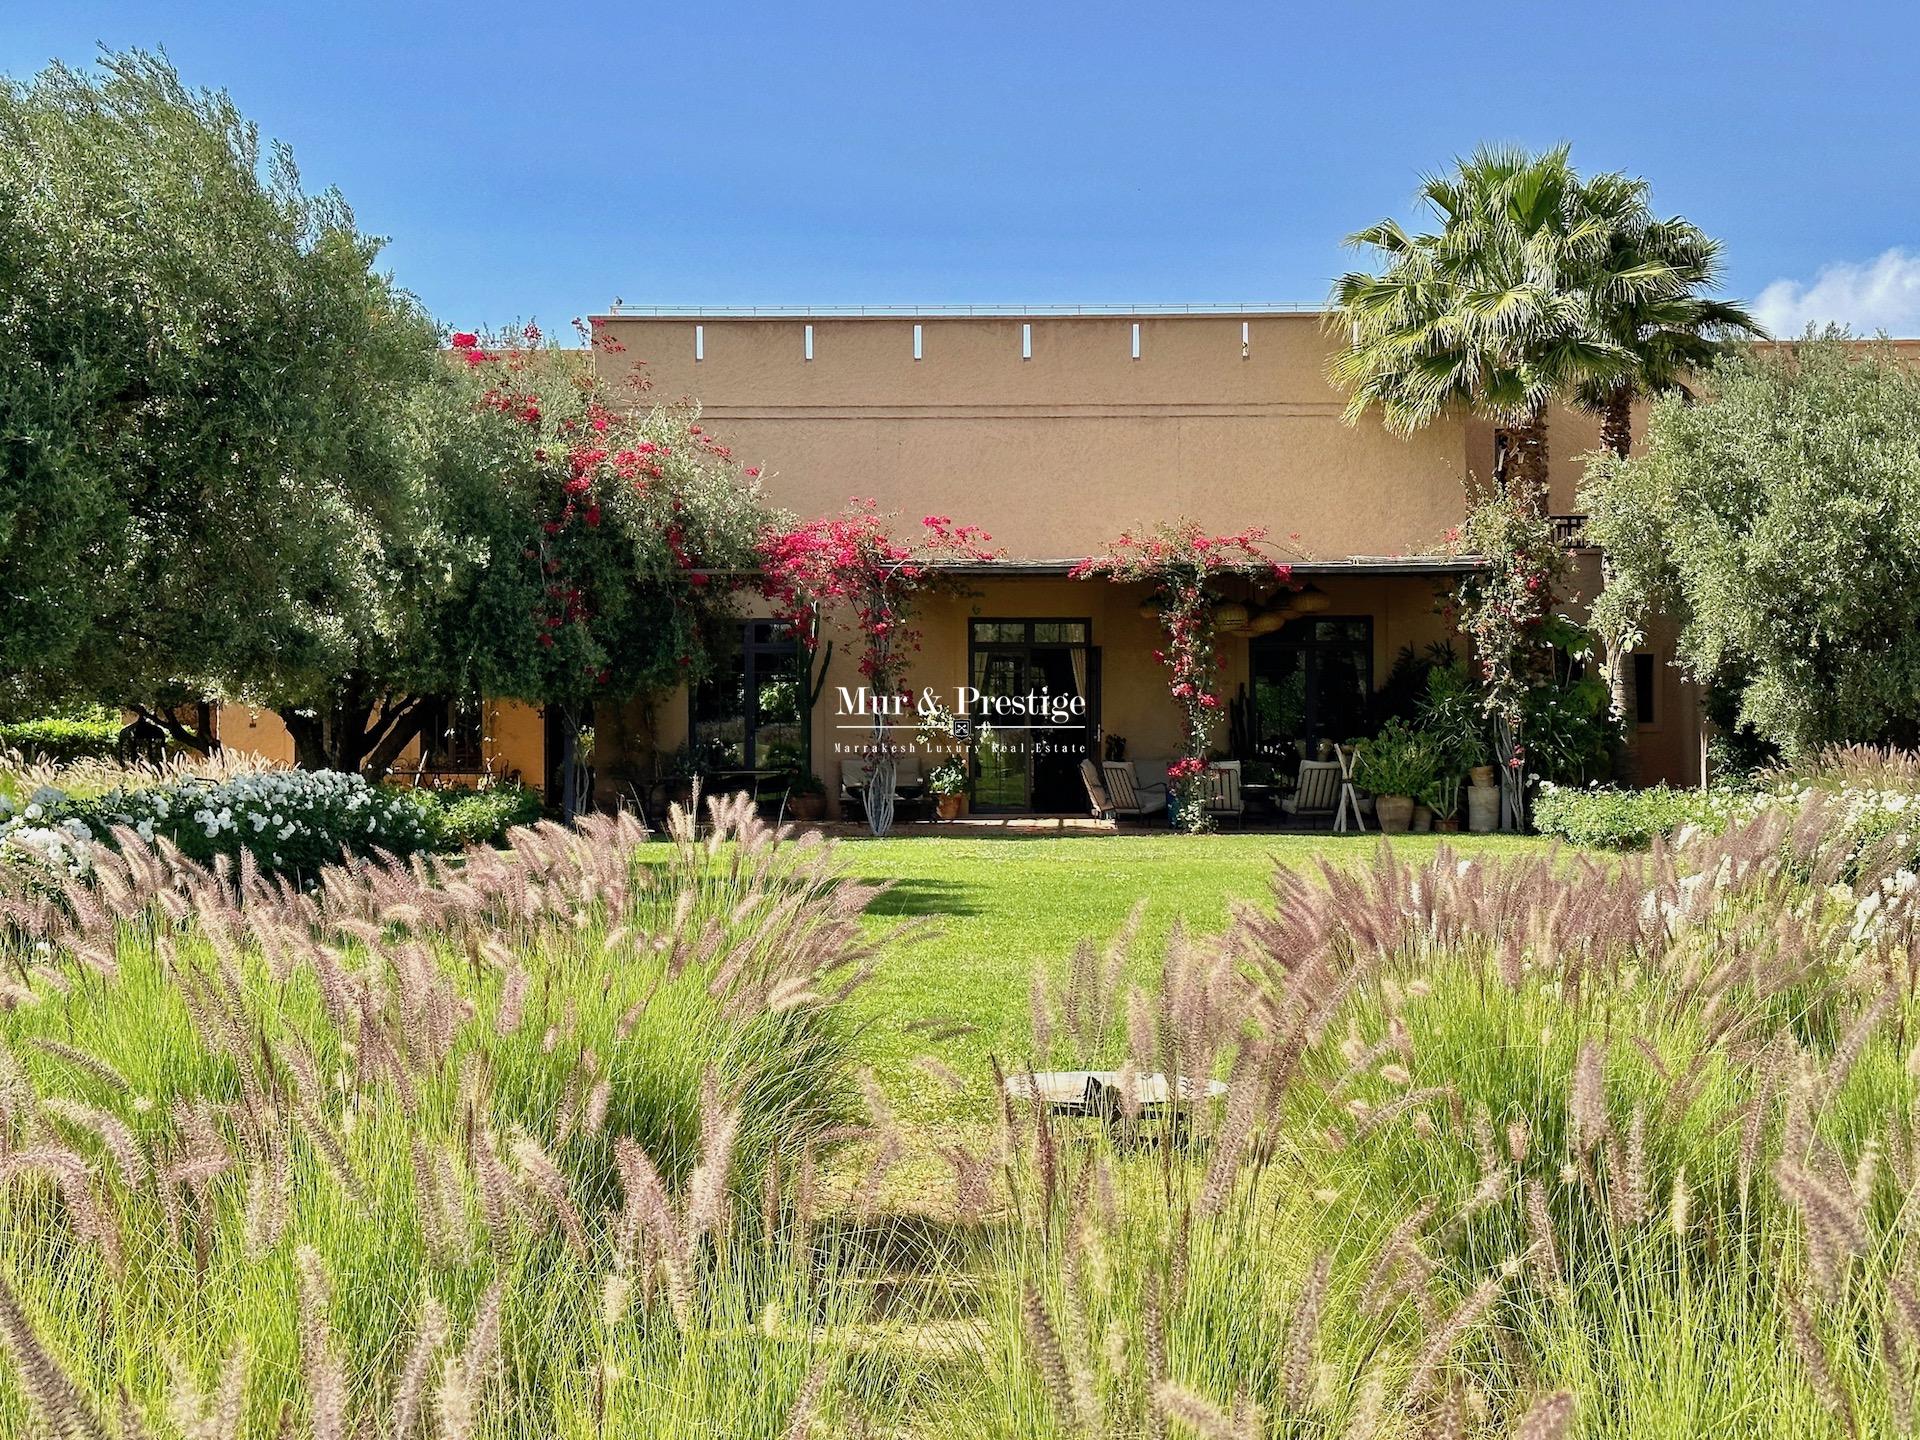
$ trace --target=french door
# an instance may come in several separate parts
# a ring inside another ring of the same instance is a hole
[[[1022,702],[1021,713],[995,716],[986,704],[973,717],[974,806],[987,811],[1073,811],[1085,808],[1085,789],[1078,770],[1081,759],[1094,755],[1098,732],[1099,694],[1099,650],[1090,643],[1090,621],[1046,619],[973,619],[969,626],[969,684],[984,697]]]

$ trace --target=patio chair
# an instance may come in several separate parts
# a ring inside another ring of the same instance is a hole
[[[1241,761],[1224,761],[1211,764],[1206,773],[1205,812],[1214,816],[1231,816],[1237,824],[1244,819],[1245,802],[1242,787]]]
[[[1292,794],[1282,797],[1280,802],[1283,812],[1296,818],[1335,817],[1341,801],[1341,788],[1344,776],[1341,765],[1336,761],[1303,761],[1300,766],[1296,787]]]
[[[866,790],[869,774],[869,757],[856,755],[843,758],[841,762],[839,794],[843,812],[852,807],[863,817],[866,811]]]
[[[1153,783],[1139,773],[1131,762],[1110,762],[1102,764],[1106,790],[1111,799],[1111,811],[1116,817],[1145,818],[1164,812],[1166,804],[1166,787],[1164,779]]]
[[[1079,769],[1094,819],[1107,819],[1113,814],[1113,808],[1109,795],[1092,760],[1084,757],[1079,764]]]

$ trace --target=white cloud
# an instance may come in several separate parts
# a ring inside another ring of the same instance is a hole
[[[1777,338],[1792,338],[1803,332],[1809,323],[1823,326],[1830,323],[1846,325],[1861,336],[1883,330],[1894,336],[1920,336],[1920,255],[1895,246],[1866,263],[1839,262],[1821,267],[1810,284],[1787,279],[1774,280],[1762,291],[1752,307],[1757,319]]]

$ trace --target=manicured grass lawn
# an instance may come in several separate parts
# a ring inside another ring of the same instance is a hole
[[[1163,959],[1167,938],[1176,918],[1193,934],[1219,931],[1234,900],[1264,900],[1275,864],[1310,865],[1322,854],[1346,864],[1366,860],[1381,842],[1378,836],[1228,834],[1200,837],[1151,834],[1023,839],[906,839],[842,841],[839,853],[853,875],[895,884],[873,907],[872,924],[883,927],[903,917],[926,917],[918,941],[888,949],[874,978],[853,1001],[876,1076],[905,1121],[918,1125],[982,1118],[990,1091],[989,1056],[1015,1068],[1026,1061],[1030,982],[1037,963],[1060,975],[1083,937],[1103,949],[1142,897],[1147,903],[1136,959],[1141,979],[1151,979]],[[1412,858],[1425,858],[1444,840],[1466,854],[1513,853],[1545,843],[1516,837],[1408,836],[1393,842]],[[969,1082],[960,1093],[916,1063],[919,1057],[932,1056]],[[908,1028],[931,1020],[975,1027],[967,1034],[939,1036]]]

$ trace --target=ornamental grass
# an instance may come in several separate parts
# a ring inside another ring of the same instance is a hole
[[[1134,925],[1035,981],[1030,1042],[998,1078],[1089,1064],[1121,1074],[1111,1115],[1076,1119],[1007,1099],[965,1131],[904,1132],[860,1068],[839,1004],[892,942],[860,921],[875,892],[841,878],[828,845],[780,836],[728,804],[643,855],[639,828],[617,819],[523,831],[512,852],[341,866],[311,890],[128,841],[91,873],[6,894],[0,1073],[0,1434],[378,1437],[641,1435],[992,1437],[1843,1437],[1911,1434],[1920,1333],[1915,955],[1920,899],[1902,832],[1863,845],[1845,794],[1820,794],[1633,856],[1400,857],[1385,845],[1361,866],[1278,867],[1269,894],[1212,936],[1174,934],[1157,984],[1140,986]],[[903,1214],[892,1167],[931,1150],[951,1178]],[[1224,1098],[1176,1084],[1168,1108],[1141,1103],[1134,1078],[1219,1078]]]

